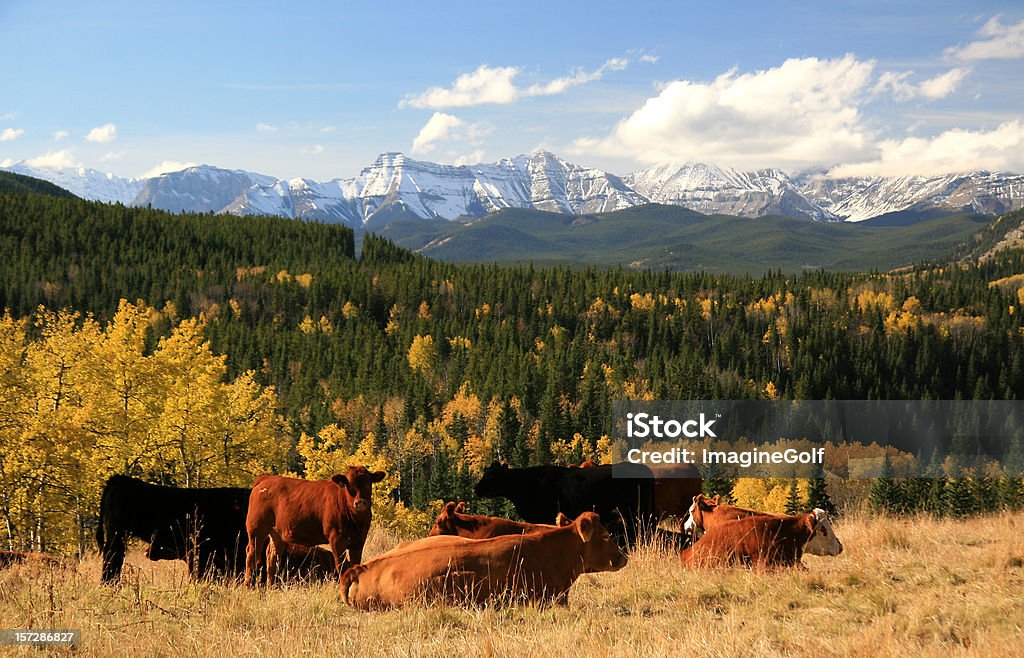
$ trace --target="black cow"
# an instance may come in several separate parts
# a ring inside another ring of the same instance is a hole
[[[473,492],[480,497],[505,497],[511,501],[520,517],[531,523],[548,522],[560,512],[572,518],[586,511],[597,512],[610,531],[628,544],[632,544],[642,532],[652,533],[660,517],[668,511],[658,504],[657,482],[650,468],[641,464],[624,463],[580,468],[557,466],[540,466],[525,468],[511,468],[495,461],[486,470]],[[695,479],[690,479],[690,483],[700,487],[699,475],[694,471]]]
[[[150,560],[183,559],[188,565],[190,575],[197,578],[209,575],[237,576],[244,572],[246,537],[245,525],[250,489],[240,488],[186,489],[150,484],[128,476],[115,475],[106,482],[102,495],[97,540],[103,563],[102,578],[104,582],[116,581],[120,576],[128,538],[134,537],[150,543],[147,555]]]

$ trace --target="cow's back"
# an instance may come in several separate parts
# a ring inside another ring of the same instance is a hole
[[[680,557],[684,565],[709,566],[741,563],[754,566],[791,566],[800,562],[803,546],[812,534],[804,525],[804,517],[785,517],[751,516],[714,525],[695,543],[682,551]]]

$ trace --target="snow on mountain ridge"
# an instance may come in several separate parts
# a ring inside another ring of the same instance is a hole
[[[201,165],[147,179],[122,178],[91,169],[41,169],[19,163],[6,169],[52,182],[84,198],[179,211],[272,215],[341,223],[354,227],[378,226],[396,220],[476,218],[504,208],[530,208],[554,212],[579,214],[615,211],[651,201],[688,207],[701,212],[751,216],[778,214],[824,221],[858,221],[890,212],[933,210],[1001,213],[1024,206],[1024,175],[998,172],[978,172],[940,176],[834,178],[821,171],[791,176],[778,169],[745,171],[698,162],[664,163],[619,177],[604,171],[573,164],[547,151],[539,151],[476,165],[449,165],[416,160],[397,152],[383,153],[354,177],[320,182],[305,178],[278,180],[273,176]]]

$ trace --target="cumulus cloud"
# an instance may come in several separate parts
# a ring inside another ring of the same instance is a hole
[[[900,140],[884,140],[877,146],[877,157],[873,160],[837,166],[830,171],[830,176],[875,176],[932,175],[971,171],[981,169],[1000,171],[1024,171],[1024,125],[1019,121],[1010,121],[1002,124],[993,130],[977,130],[952,129],[932,137],[910,137]]]
[[[91,142],[104,143],[112,141],[117,138],[117,128],[115,124],[111,123],[108,123],[101,126],[94,128],[86,135],[85,140]]]
[[[970,68],[955,68],[917,84],[912,83],[909,79],[913,72],[882,72],[873,90],[874,94],[881,94],[890,93],[897,101],[903,101],[919,98],[930,100],[935,100],[943,98],[954,92],[962,81],[970,72]]]
[[[26,160],[26,164],[31,167],[46,168],[70,168],[82,166],[74,157],[70,150],[66,149],[54,152],[51,152]]]
[[[17,139],[24,134],[24,130],[20,129],[6,128],[2,131],[0,131],[0,142],[12,141]]]
[[[165,160],[142,174],[142,178],[150,178],[159,176],[163,174],[180,171],[197,165],[193,162],[180,162],[169,160]]]
[[[640,56],[639,61],[643,63],[649,63],[653,64],[658,62],[659,57],[654,55],[648,54],[644,54]]]
[[[66,138],[70,135],[69,131],[65,130],[57,130],[52,133],[52,137],[53,141],[61,141]]]
[[[457,166],[470,165],[479,163],[484,159],[485,153],[481,148],[470,153],[458,156],[452,163]]]
[[[1014,24],[1003,24],[998,15],[989,20],[977,33],[981,38],[965,44],[950,48],[945,51],[946,55],[955,59],[966,61],[993,59],[1014,59],[1024,57],[1024,19]]]
[[[264,123],[258,123],[256,126],[256,130],[259,132],[271,133],[279,131],[277,127],[273,125]]]
[[[594,71],[576,70],[570,75],[553,79],[544,83],[537,83],[524,88],[516,85],[514,80],[522,70],[518,67],[492,67],[482,65],[472,72],[460,75],[450,87],[432,87],[418,94],[407,95],[399,104],[399,108],[436,109],[472,106],[484,104],[509,104],[525,97],[556,95],[576,86],[599,80],[609,71],[621,71],[629,65],[629,60],[624,58],[611,58]]]
[[[468,123],[458,117],[441,112],[435,112],[415,137],[410,151],[415,154],[424,154],[433,151],[439,142],[448,141],[464,141],[475,145],[479,143],[479,139],[489,133],[491,129],[488,125],[481,123]]]
[[[301,149],[300,153],[304,155],[318,155],[324,153],[326,149],[323,145],[317,144],[306,148]]]
[[[858,108],[869,94],[874,64],[849,55],[827,61],[816,58],[790,59],[775,68],[741,74],[732,69],[708,83],[677,79],[662,86],[659,93],[622,121],[605,138],[585,137],[573,143],[577,152],[592,152],[615,157],[630,156],[639,161],[649,163],[678,160],[704,160],[745,168],[768,166],[802,167],[863,157],[871,139]]]
[[[412,146],[412,153],[426,153],[433,150],[435,143],[446,139],[456,130],[466,124],[463,120],[455,116],[440,112],[435,112],[422,128],[414,139]]]
[[[515,101],[518,96],[518,91],[512,81],[519,72],[518,67],[501,67],[493,68],[482,64],[476,71],[460,75],[450,88],[432,87],[421,93],[409,95],[399,103],[399,107],[410,107],[420,109],[430,108],[461,107],[490,103],[505,104]]]

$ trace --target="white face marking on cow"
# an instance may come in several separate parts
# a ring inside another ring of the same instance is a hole
[[[833,556],[838,555],[843,551],[843,547],[836,535],[826,512],[819,508],[815,508],[814,513],[818,520],[814,533],[804,546],[803,550],[808,554],[822,556]]]

